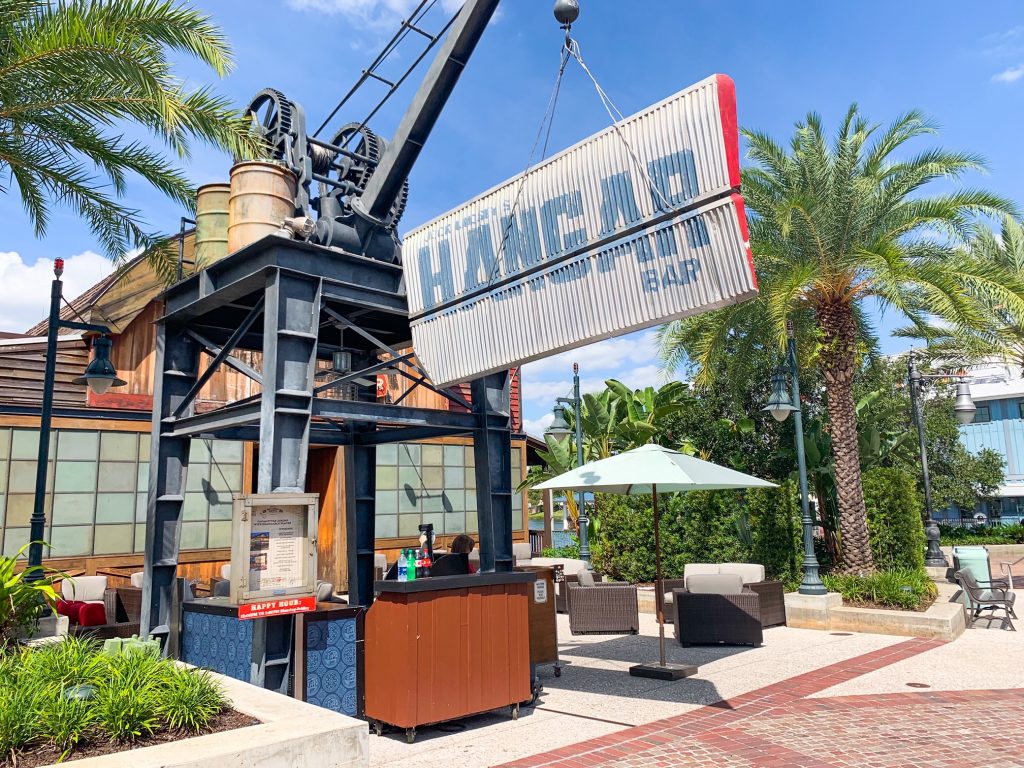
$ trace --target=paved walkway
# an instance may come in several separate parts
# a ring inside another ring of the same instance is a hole
[[[452,764],[465,768],[484,766],[581,768],[599,766],[762,768],[785,766],[908,768],[950,768],[964,766],[1024,766],[1024,737],[1014,725],[1024,714],[1024,632],[974,629],[953,643],[875,635],[778,628],[767,630],[763,648],[681,647],[669,639],[669,661],[700,665],[699,676],[674,683],[628,677],[628,666],[640,659],[657,658],[656,624],[642,614],[640,636],[571,636],[559,616],[563,675],[554,679],[549,666],[540,669],[546,689],[535,707],[524,709],[519,721],[511,721],[506,710],[422,730],[412,746],[399,736],[370,737],[371,766],[434,766]]]

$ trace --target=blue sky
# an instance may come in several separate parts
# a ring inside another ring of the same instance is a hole
[[[794,121],[813,108],[833,126],[853,100],[874,121],[886,122],[910,108],[920,108],[941,124],[940,142],[947,147],[980,152],[989,160],[991,174],[970,181],[1024,203],[1018,181],[1024,174],[1020,137],[1024,114],[1024,6],[1017,0],[992,0],[976,4],[946,0],[830,2],[691,0],[581,0],[582,13],[574,31],[585,60],[623,113],[630,114],[710,74],[721,71],[735,78],[740,123],[788,139]],[[562,36],[551,14],[552,0],[504,0],[412,174],[410,204],[402,223],[406,231],[523,170],[554,79]],[[236,70],[216,87],[243,105],[262,87],[276,87],[304,105],[311,127],[317,126],[374,55],[415,0],[195,0],[223,26],[235,49]],[[0,330],[22,330],[46,313],[50,259],[67,258],[67,294],[83,290],[108,268],[92,235],[69,211],[58,212],[45,240],[35,239],[15,197],[8,193],[0,201]],[[648,331],[532,363],[524,370],[524,414],[531,429],[541,431],[553,397],[569,390],[572,362],[578,359],[586,388],[615,375],[635,387],[660,382]],[[609,121],[592,88],[575,66],[568,69],[550,139],[553,152],[606,127]],[[131,185],[129,199],[157,230],[176,231],[181,211],[142,184]],[[198,147],[187,168],[197,184],[227,179],[229,159]],[[389,137],[415,86],[413,81],[371,125]],[[362,119],[377,91],[367,86],[367,95],[334,120],[331,128]],[[196,84],[210,80],[206,71],[188,62],[181,71]],[[443,23],[439,14],[459,3],[439,0],[434,29]],[[898,349],[898,342],[885,341],[886,350]]]

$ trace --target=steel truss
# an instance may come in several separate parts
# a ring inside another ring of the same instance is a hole
[[[164,295],[166,313],[157,324],[156,367],[141,632],[168,632],[179,548],[190,440],[197,437],[258,442],[257,493],[304,492],[309,444],[345,446],[350,604],[369,605],[373,598],[373,560],[375,536],[375,447],[380,444],[454,435],[473,435],[478,493],[478,524],[482,570],[512,570],[511,414],[508,373],[493,374],[471,382],[471,404],[454,391],[435,387],[411,354],[397,352],[412,345],[401,267],[271,235],[170,288]],[[396,373],[417,387],[426,387],[462,407],[466,412],[404,406],[399,404],[376,403],[375,374],[386,371]],[[260,384],[261,394],[209,411],[196,411],[197,396],[220,365],[228,365]],[[343,348],[352,353],[352,368],[319,385],[315,377],[330,365],[333,353]],[[262,352],[260,372],[232,355],[237,349]],[[202,350],[213,358],[205,370],[199,371]],[[331,391],[345,391],[352,399],[322,396]]]

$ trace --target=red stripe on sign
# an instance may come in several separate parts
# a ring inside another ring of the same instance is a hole
[[[734,81],[729,76],[722,74],[716,74],[719,105],[724,143],[731,186],[738,188],[741,184],[738,134],[738,124]]]
[[[315,596],[306,596],[297,598],[283,598],[239,605],[238,610],[238,618],[242,620],[262,618],[315,611],[317,605]]]
[[[745,202],[741,194],[734,193],[731,197],[736,209],[741,233],[744,240],[744,247],[749,270],[752,278],[754,288],[758,288],[758,283],[756,271],[750,243],[750,238],[747,220],[745,213]]]

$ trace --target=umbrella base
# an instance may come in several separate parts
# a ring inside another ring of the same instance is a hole
[[[697,674],[698,666],[667,664],[663,666],[655,663],[630,666],[629,671],[631,676],[673,681],[688,677]]]

